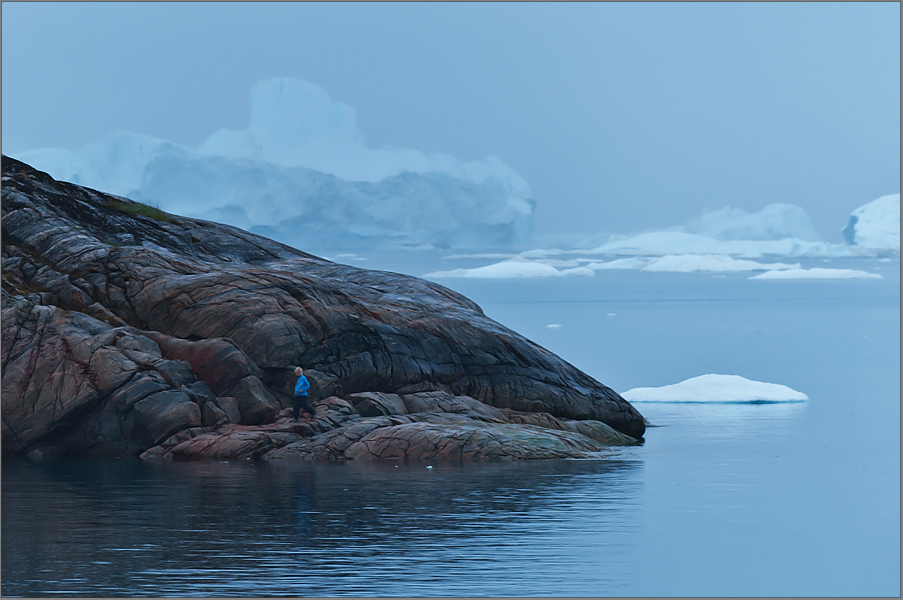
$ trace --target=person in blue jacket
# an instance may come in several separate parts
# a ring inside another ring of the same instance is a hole
[[[303,374],[303,368],[297,367],[294,372],[298,378],[294,391],[293,414],[294,421],[299,421],[300,409],[303,408],[312,418],[315,413],[315,409],[311,408],[307,401],[308,398],[307,393],[311,386],[308,380]]]

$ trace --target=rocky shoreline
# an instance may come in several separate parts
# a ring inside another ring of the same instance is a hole
[[[486,317],[475,303],[443,286],[418,278],[336,264],[229,226],[171,215],[129,200],[62,182],[4,155],[2,164],[2,446],[4,454],[117,455],[183,459],[197,458],[463,460],[592,456],[613,444],[639,443],[645,430],[644,418],[617,393],[535,344]],[[292,424],[284,410],[291,405],[294,366],[304,366],[316,416]]]
[[[275,423],[253,426],[231,424],[185,429],[143,453],[144,459],[221,459],[370,460],[383,459],[409,461],[445,460],[450,461],[539,459],[544,458],[588,458],[597,456],[610,446],[638,444],[636,440],[598,421],[576,421],[556,418],[546,413],[528,413],[491,407],[468,397],[454,397],[444,392],[426,392],[402,396],[380,393],[352,394],[345,399],[330,397],[317,403],[315,417],[294,422],[288,408],[279,412]]]

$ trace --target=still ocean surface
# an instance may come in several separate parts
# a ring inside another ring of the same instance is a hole
[[[2,595],[7,596],[713,596],[900,596],[900,293],[899,260],[803,260],[803,267],[855,268],[883,274],[880,280],[750,281],[750,273],[698,274],[598,271],[595,277],[522,280],[442,280],[480,304],[488,315],[556,353],[617,391],[675,383],[712,372],[785,385],[809,395],[809,402],[788,404],[636,404],[651,423],[643,446],[613,449],[604,459],[480,464],[310,464],[243,461],[151,464],[132,459],[67,461],[4,459],[2,466]],[[416,274],[484,264],[488,261],[452,261],[387,254],[340,262]]]

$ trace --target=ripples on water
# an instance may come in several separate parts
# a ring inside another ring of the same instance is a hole
[[[632,461],[558,461],[460,466],[450,465],[326,464],[322,465],[253,462],[148,464],[124,461],[5,461],[3,465],[3,595],[202,595],[386,595],[556,595],[565,592],[569,582],[587,579],[574,569],[582,553],[605,555],[613,568],[607,576],[593,575],[601,594],[610,593],[624,583],[616,565],[625,561],[619,554],[636,526],[637,463]],[[41,505],[21,501],[41,497]]]

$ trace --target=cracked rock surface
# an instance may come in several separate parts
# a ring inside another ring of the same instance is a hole
[[[530,413],[487,407],[475,399],[439,392],[408,395],[377,394],[413,410],[388,415],[366,416],[358,409],[368,407],[365,393],[350,395],[345,398],[329,397],[315,404],[316,415],[298,422],[291,420],[291,409],[281,410],[275,423],[255,426],[227,425],[215,427],[199,427],[182,431],[144,453],[141,458],[167,460],[243,458],[312,460],[470,461],[597,457],[611,446],[637,444],[636,440],[600,422],[591,420],[577,421],[556,418],[546,413]],[[457,410],[445,413],[449,406]]]
[[[591,451],[599,427],[638,440],[646,429],[641,415],[615,392],[534,343],[486,317],[475,303],[441,285],[413,277],[336,264],[229,226],[167,214],[125,199],[56,180],[14,159],[2,158],[2,440],[4,453],[129,454],[226,457],[369,458],[542,456]],[[279,422],[281,411],[291,405],[295,366],[303,366],[311,384],[311,402],[329,404],[315,421],[290,424]],[[166,445],[177,437],[191,452]]]

